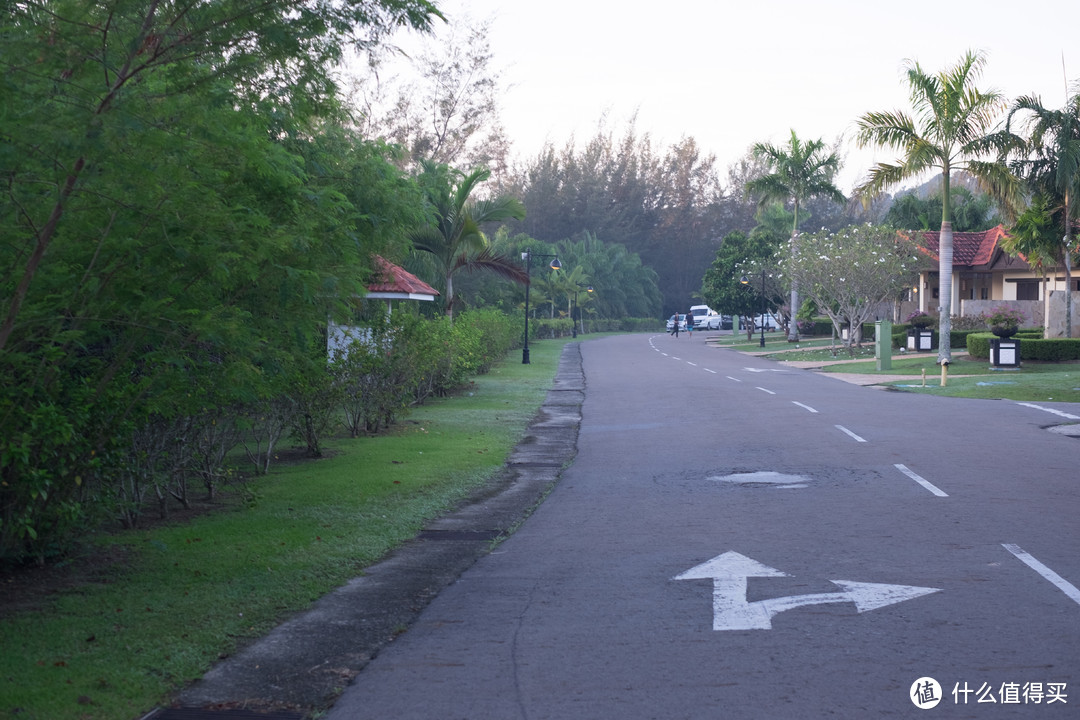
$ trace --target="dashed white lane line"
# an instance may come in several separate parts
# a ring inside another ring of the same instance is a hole
[[[687,361],[688,364],[692,366],[697,367],[697,364],[693,362]]]
[[[1078,416],[1055,409],[1041,406],[1036,404],[1023,402],[1018,402],[1019,405],[1044,411],[1067,419],[1076,420],[1080,420],[1080,416]]]
[[[1073,601],[1080,605],[1080,589],[1067,581],[1054,571],[1015,544],[1002,543],[1003,547],[1063,592]]]
[[[858,442],[868,442],[864,439],[841,425],[835,425],[835,427],[843,432]]]
[[[742,381],[741,379],[730,376],[726,376],[727,378],[728,379],[737,382],[741,383]]]
[[[756,389],[760,390],[768,394],[772,395],[776,395],[776,393],[772,391],[762,387],[756,385]]]
[[[717,374],[717,372],[708,368],[703,368],[705,371],[713,374]]]
[[[792,403],[798,406],[803,408],[812,413],[818,413],[817,410],[810,406],[797,401],[792,401]]]
[[[903,464],[895,464],[894,466],[901,472],[922,486],[936,496],[941,497],[948,497],[948,495],[928,481],[912,471]]]

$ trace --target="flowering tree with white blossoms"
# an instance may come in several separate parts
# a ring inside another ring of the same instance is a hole
[[[849,323],[852,329],[846,344],[861,344],[861,325],[874,316],[881,303],[896,300],[916,277],[918,257],[914,243],[889,228],[867,224],[847,227],[837,232],[822,231],[808,236],[786,257],[785,272],[798,281],[800,287],[832,321],[839,336],[842,324]]]

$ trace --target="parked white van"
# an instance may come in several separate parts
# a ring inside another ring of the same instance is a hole
[[[690,314],[692,315],[694,323],[694,329],[720,330],[722,318],[719,314],[706,305],[698,305],[690,307]]]

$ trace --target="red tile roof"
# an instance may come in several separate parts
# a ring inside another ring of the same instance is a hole
[[[971,267],[991,264],[1001,239],[1007,236],[1004,226],[1000,225],[983,232],[953,232],[953,265]],[[939,231],[923,231],[912,235],[921,250],[936,261],[939,260]]]
[[[372,281],[367,286],[368,292],[389,293],[400,293],[405,295],[418,294],[437,296],[441,294],[432,287],[404,269],[377,255],[374,256],[376,273]]]

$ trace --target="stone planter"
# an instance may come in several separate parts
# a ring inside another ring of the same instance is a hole
[[[1020,348],[1021,340],[1013,338],[995,338],[990,340],[990,358],[992,367],[1019,368],[1021,359]]]
[[[991,332],[996,336],[1000,338],[1010,338],[1016,334],[1019,330],[1018,326],[1011,326],[1013,325],[1000,326],[996,325],[991,327]]]

